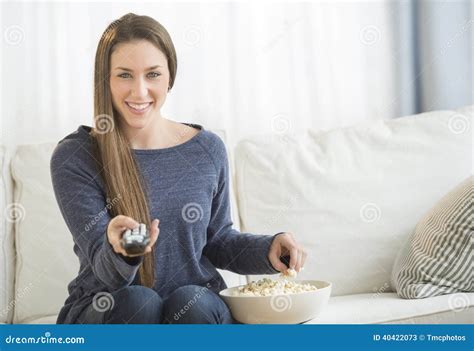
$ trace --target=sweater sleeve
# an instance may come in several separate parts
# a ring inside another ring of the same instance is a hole
[[[92,157],[79,142],[65,140],[57,146],[53,153],[50,163],[51,178],[56,199],[63,217],[72,235],[75,245],[74,250],[79,259],[82,266],[90,266],[95,278],[109,289],[114,290],[128,285],[132,282],[143,259],[142,256],[129,258],[115,252],[106,237],[107,227],[111,219],[108,209],[111,204],[107,204],[103,190],[96,179],[101,176],[95,169]]]
[[[268,258],[269,249],[274,237],[280,233],[273,235],[261,235],[246,233],[242,233],[232,228],[233,224],[231,217],[229,193],[229,168],[227,155],[223,141],[218,137],[216,137],[217,142],[212,154],[217,171],[218,186],[213,198],[211,212],[210,222],[207,231],[207,243],[203,250],[203,254],[207,257],[216,268],[228,270],[240,274],[274,274],[279,272],[273,268]]]

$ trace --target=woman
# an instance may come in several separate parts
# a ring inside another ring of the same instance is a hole
[[[224,143],[218,136],[199,125],[175,122],[163,117],[160,111],[175,80],[177,67],[176,53],[169,33],[151,17],[128,14],[114,22],[106,29],[98,45],[95,63],[95,128],[82,126],[59,142],[51,159],[51,173],[56,198],[63,216],[74,239],[74,250],[80,261],[80,273],[68,286],[69,294],[56,323],[233,323],[228,307],[217,293],[226,286],[216,267],[242,274],[274,274],[289,269],[279,258],[290,255],[289,266],[299,271],[305,262],[306,254],[296,243],[290,233],[279,233],[273,236],[240,233],[232,228],[229,199],[229,170]],[[143,255],[130,255],[121,247],[120,240],[124,230],[138,227],[143,222],[150,230],[151,239]]]

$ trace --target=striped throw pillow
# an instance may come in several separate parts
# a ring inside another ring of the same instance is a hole
[[[392,273],[391,282],[400,297],[410,299],[423,298],[458,292],[474,292],[473,262],[474,240],[473,207],[474,189],[473,185],[474,177],[470,176],[441,199],[422,219],[417,225],[413,234],[397,257]]]

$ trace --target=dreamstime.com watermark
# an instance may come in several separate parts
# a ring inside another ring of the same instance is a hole
[[[34,337],[17,337],[9,335],[4,338],[4,342],[7,344],[85,344],[85,337],[53,337],[50,332],[45,332],[44,336]]]
[[[28,294],[33,286],[33,282],[30,282],[27,286],[17,292],[14,299],[10,301],[6,308],[3,309],[0,313],[0,317],[5,318],[8,314],[22,298]]]
[[[192,308],[193,305],[197,303],[197,302],[207,291],[207,290],[211,288],[211,284],[207,282],[206,287],[201,287],[198,291],[193,297],[193,298],[188,301],[179,311],[175,313],[173,318],[177,321],[178,320],[187,313],[188,310]]]
[[[202,219],[203,217],[203,209],[201,205],[197,203],[193,202],[186,204],[182,209],[181,214],[183,219],[188,223],[193,223]]]
[[[365,203],[360,209],[360,217],[364,222],[369,223],[375,222],[379,220],[381,216],[381,211],[377,204],[373,203]]]
[[[86,232],[87,232],[92,229],[92,228],[108,211],[109,210],[121,199],[121,194],[118,194],[117,197],[110,201],[108,200],[106,205],[103,210],[102,210],[88,223],[84,227]]]

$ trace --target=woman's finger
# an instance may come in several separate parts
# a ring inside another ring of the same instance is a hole
[[[303,269],[306,261],[307,256],[307,252],[303,249],[302,250],[302,256],[301,269]]]
[[[298,262],[298,248],[293,244],[289,244],[292,246],[288,248],[290,252],[290,267],[291,269],[295,269]]]
[[[279,257],[276,254],[272,253],[274,254],[270,254],[269,257],[270,262],[275,269],[280,272],[285,272],[288,268],[284,263],[280,261]]]
[[[156,219],[152,222],[152,226],[150,236],[150,241],[149,246],[153,246],[155,243],[158,237],[159,233],[159,220],[156,220]]]
[[[114,221],[113,226],[115,230],[124,231],[127,229],[133,229],[138,228],[139,224],[139,223],[132,218],[126,216],[120,215],[113,219],[115,220]]]
[[[273,245],[271,245],[268,256],[269,260],[273,267],[275,269],[280,272],[283,272],[287,270],[287,266],[282,262],[280,260],[281,251],[281,247],[280,244],[276,243]]]
[[[295,269],[299,274],[300,271],[302,266],[303,252],[301,249],[298,249],[298,258],[297,263]]]
[[[126,227],[130,229],[135,229],[139,227],[139,223],[132,218],[130,217],[125,217],[123,224]]]

